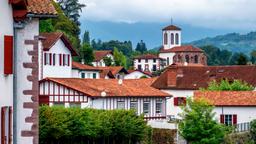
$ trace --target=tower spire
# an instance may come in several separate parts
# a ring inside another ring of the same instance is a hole
[[[173,18],[171,16],[171,25],[173,25]]]

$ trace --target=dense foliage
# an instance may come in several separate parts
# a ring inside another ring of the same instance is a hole
[[[254,141],[255,144],[256,142],[256,120],[253,120],[251,123],[250,133],[253,141]]]
[[[191,144],[219,144],[223,141],[225,133],[225,127],[217,122],[214,118],[215,114],[213,112],[213,107],[209,105],[208,104],[208,103],[202,100],[198,101],[193,101],[189,98],[187,101],[187,106],[183,107],[183,111],[180,115],[182,119],[180,123],[179,124],[179,133]]]
[[[126,56],[120,51],[116,48],[115,47],[113,53],[115,66],[122,66],[126,68],[127,67],[126,63],[127,64]]]
[[[103,143],[124,144],[134,144],[141,141],[151,133],[151,128],[148,127],[143,118],[143,116],[137,116],[134,111],[118,110],[111,110],[107,111],[103,110],[87,109],[73,108],[53,107],[44,106],[40,108],[40,127],[39,125],[40,133],[40,143],[43,144],[59,143],[64,144],[85,144]]]
[[[143,54],[144,53],[148,50],[147,49],[146,45],[143,41],[142,39],[139,43],[138,42],[135,50]]]
[[[249,91],[254,90],[254,87],[245,82],[239,80],[235,80],[231,82],[226,79],[227,80],[223,80],[219,82],[215,81],[211,81],[206,89],[201,89],[201,90],[218,91]]]
[[[85,64],[92,65],[92,63],[94,60],[94,55],[93,50],[90,45],[91,44],[85,43],[83,43],[83,44],[79,51],[80,55],[79,56],[80,61],[81,61],[83,60]]]

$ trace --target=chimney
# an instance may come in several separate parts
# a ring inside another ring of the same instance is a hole
[[[81,64],[85,64],[84,59],[81,59]]]
[[[123,80],[121,79],[119,79],[118,82],[119,85],[122,85],[123,84]]]

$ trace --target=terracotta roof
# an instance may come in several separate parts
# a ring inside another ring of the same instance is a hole
[[[133,58],[135,59],[162,59],[156,55],[152,54],[143,54],[145,55],[140,55]]]
[[[234,80],[236,79],[244,81],[253,86],[256,87],[256,66],[199,66],[169,66],[154,83],[153,85],[155,88],[164,89],[187,89],[196,90],[200,88],[206,88],[208,85],[208,83],[214,80],[219,81],[223,79]]]
[[[174,25],[170,25],[166,27],[161,30],[176,30],[180,31],[182,29]]]
[[[40,40],[42,41],[43,49],[43,50],[48,51],[49,51],[59,39],[61,39],[67,48],[71,51],[72,55],[73,56],[77,56],[78,54],[75,49],[72,45],[71,43],[65,35],[61,32],[52,32],[50,33],[40,33],[40,37],[41,36],[45,38],[44,40]]]
[[[181,46],[177,46],[169,49],[165,49],[162,47],[159,51],[160,53],[164,53],[175,52],[173,53],[178,52],[203,52],[203,50],[199,48],[195,47],[191,45],[185,45]]]
[[[57,15],[57,12],[54,7],[52,3],[52,0],[27,0],[28,4],[27,6],[27,10],[29,14],[42,15]]]
[[[112,79],[115,79],[115,77],[109,69],[101,69],[100,75],[100,79],[101,77],[103,79],[107,76]]]
[[[73,89],[85,94],[86,95],[90,96],[97,97],[101,96],[101,91],[105,91],[107,95],[107,97],[117,97],[121,96],[136,97],[163,97],[172,96],[150,86],[154,79],[147,79],[127,80],[123,80],[123,84],[118,84],[118,80],[114,79],[90,79],[70,78],[47,78],[39,82],[41,83],[45,81],[51,81]]]
[[[107,70],[111,71],[112,74],[115,75],[118,73],[122,72],[126,74],[128,74],[128,72],[124,67],[120,66],[109,66],[107,67],[95,67],[98,69],[103,70]]]
[[[194,98],[198,100],[199,99],[204,99],[214,106],[256,106],[256,91],[208,91],[204,92],[198,91],[194,93]]]
[[[80,62],[74,62],[73,60],[72,64],[72,68],[75,69],[83,70],[96,71],[100,71],[102,70],[98,69],[95,67],[84,64],[78,63]]]
[[[202,66],[206,66],[204,65],[199,63],[195,64],[197,63],[173,63],[172,66],[200,66],[198,67]]]
[[[106,55],[111,54],[112,54],[112,51],[110,50],[103,50],[99,51],[94,51],[95,61],[99,61],[105,57]]]

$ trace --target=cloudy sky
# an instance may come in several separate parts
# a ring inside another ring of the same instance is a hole
[[[92,33],[98,27],[91,28],[90,24],[93,25],[99,25],[98,28],[102,30],[101,22],[103,25],[110,24],[118,28],[121,24],[133,27],[140,24],[145,25],[155,25],[151,28],[157,28],[156,24],[159,26],[158,31],[160,31],[162,25],[170,23],[172,17],[175,24],[183,26],[188,31],[201,33],[200,28],[204,34],[198,34],[204,36],[210,36],[219,34],[223,34],[226,32],[248,32],[256,29],[256,0],[80,0],[80,2],[86,4],[87,6],[83,11],[81,21],[83,23],[83,27],[87,27]],[[188,37],[185,41],[194,40]],[[209,35],[205,34],[205,31],[209,31]],[[98,33],[96,37],[101,38]]]

